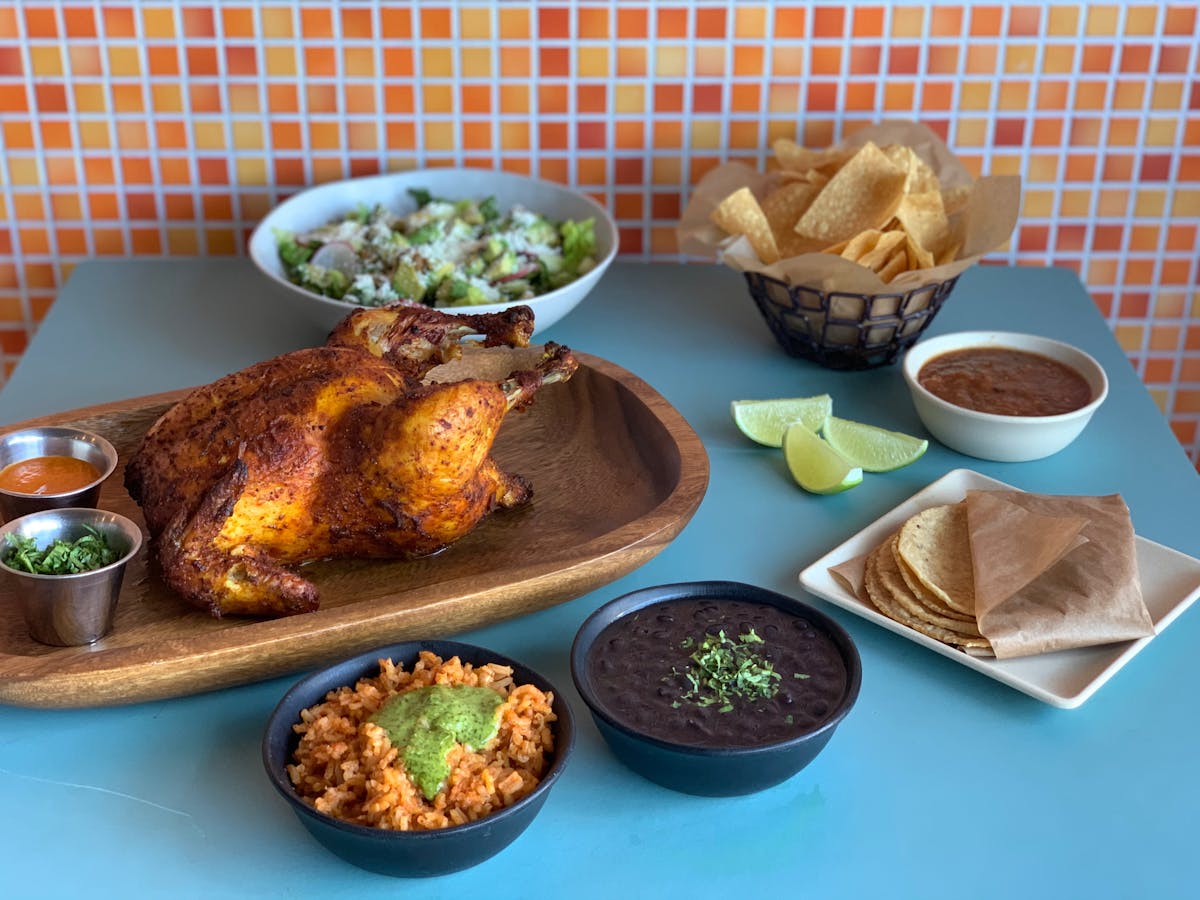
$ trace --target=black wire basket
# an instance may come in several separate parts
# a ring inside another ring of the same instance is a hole
[[[789,355],[811,360],[829,369],[858,370],[893,364],[916,341],[931,322],[957,282],[957,277],[898,293],[866,294],[821,291],[808,287],[792,285],[756,272],[744,272],[752,298],[778,342]]]

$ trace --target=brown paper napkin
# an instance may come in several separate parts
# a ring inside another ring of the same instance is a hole
[[[1127,506],[1119,495],[1097,497],[1040,495],[1013,491],[970,491],[967,498],[976,586],[976,612],[980,630],[991,642],[998,659],[1134,639],[1155,633],[1141,593],[1132,525]],[[1004,553],[1023,553],[1023,560],[1004,562]],[[1046,537],[1046,546],[1037,546],[1036,534]],[[986,598],[980,601],[979,584],[985,584]],[[1027,577],[1045,562],[1044,568],[1032,578]],[[1022,528],[1033,529],[1028,537],[1020,533]],[[1086,539],[1076,546],[1076,536]],[[1077,520],[1085,522],[1076,530]]]

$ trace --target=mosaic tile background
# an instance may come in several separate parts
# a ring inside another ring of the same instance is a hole
[[[785,134],[822,146],[880,117],[919,118],[937,130],[976,172],[1022,173],[1027,185],[1020,229],[995,262],[1068,266],[1078,272],[1194,462],[1200,453],[1200,20],[1195,3],[1042,3],[882,4],[651,2],[364,3],[23,1],[0,8],[0,358],[8,374],[76,261],[95,255],[239,254],[254,223],[278,200],[308,184],[377,171],[443,164],[502,167],[580,186],[608,204],[620,222],[623,253],[633,259],[677,259],[673,226],[691,186],[708,168],[734,157],[761,163],[769,140]]]

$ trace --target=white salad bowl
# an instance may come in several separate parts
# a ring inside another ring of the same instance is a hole
[[[1104,369],[1092,356],[1066,343],[1035,335],[1009,332],[976,331],[951,333],[922,340],[904,358],[903,371],[916,412],[930,433],[941,443],[964,454],[991,461],[1022,462],[1044,458],[1062,450],[1078,437],[1107,396],[1108,382]],[[980,412],[955,405],[933,394],[918,382],[920,368],[936,355],[968,348],[1006,348],[1039,354],[1065,364],[1081,374],[1091,387],[1092,401],[1082,407],[1067,413],[1043,416],[1016,416]]]
[[[546,330],[572,311],[594,287],[618,252],[618,233],[614,220],[605,208],[586,195],[561,185],[502,171],[434,168],[369,176],[328,183],[304,190],[281,203],[265,216],[252,233],[249,243],[249,255],[261,272],[295,296],[298,311],[327,332],[359,304],[322,296],[289,281],[278,253],[276,230],[303,232],[342,217],[360,205],[380,204],[402,215],[417,209],[409,189],[425,189],[435,196],[450,200],[494,198],[502,212],[518,204],[555,221],[593,219],[596,244],[596,266],[567,285],[529,300],[444,308],[445,313],[494,313],[522,303],[531,307],[535,315],[535,333]]]

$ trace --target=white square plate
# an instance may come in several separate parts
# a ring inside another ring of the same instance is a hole
[[[829,568],[871,550],[912,515],[931,506],[961,501],[969,490],[1012,490],[1012,486],[970,470],[956,469],[937,480],[813,563],[799,575],[804,588],[832,603],[1031,696],[1060,708],[1077,708],[1151,641],[1153,635],[1135,640],[1099,646],[1050,652],[1033,656],[1002,660],[974,657],[900,624],[855,597],[830,575]],[[1143,596],[1158,635],[1200,596],[1200,560],[1137,536],[1135,543]]]

